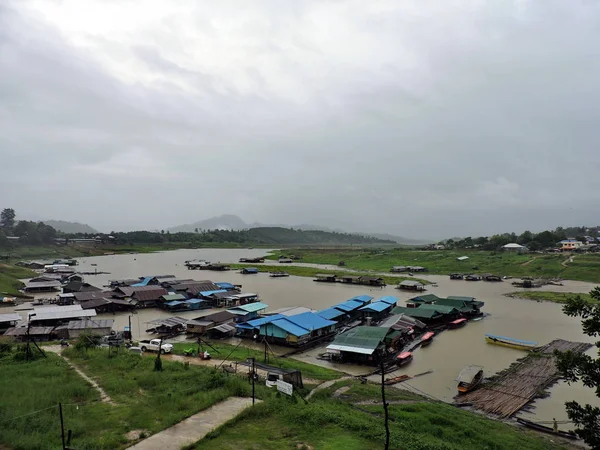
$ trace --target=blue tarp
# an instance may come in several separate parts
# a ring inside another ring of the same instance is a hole
[[[315,330],[323,328],[334,325],[337,325],[335,321],[328,320],[324,318],[317,314],[310,312],[306,312],[304,313],[298,314],[287,317],[287,320],[303,328],[310,330]]]
[[[393,307],[392,306],[391,304],[381,301],[377,301],[379,302],[374,302],[370,304],[360,308],[361,311],[369,311],[382,312],[389,308]]]
[[[358,295],[360,296],[356,296],[348,300],[349,301],[358,301],[364,304],[370,302],[374,297],[367,295]]]
[[[316,314],[324,318],[329,320],[338,318],[345,315],[345,312],[342,311],[333,307],[331,307],[317,312]]]
[[[391,305],[396,305],[398,298],[397,298],[393,296],[385,296],[378,299],[377,302],[383,302],[387,303]]]
[[[145,277],[141,282],[131,285],[134,287],[141,287],[149,285],[147,284],[155,277]]]
[[[348,312],[354,311],[358,309],[363,306],[364,306],[364,303],[356,300],[349,300],[347,301],[333,306],[334,308],[339,309],[343,311]]]
[[[223,289],[227,290],[234,289],[235,287],[232,283],[226,282],[216,282],[215,284]]]
[[[190,299],[186,301],[185,302],[185,303],[192,304],[205,303],[206,301],[207,300],[197,299]]]
[[[169,307],[172,307],[186,303],[182,301],[171,301],[169,302],[165,302],[165,305]]]

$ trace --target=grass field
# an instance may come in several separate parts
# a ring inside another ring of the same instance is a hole
[[[53,354],[29,363],[15,361],[12,354],[0,354],[0,384],[3,388],[0,404],[0,448],[5,445],[14,450],[49,449],[60,449],[60,436],[58,403],[62,401],[66,429],[73,430],[72,447],[77,449],[112,450],[127,447],[126,433],[133,430],[143,430],[147,434],[161,430],[232,395],[248,396],[251,392],[250,384],[238,377],[225,375],[213,369],[199,366],[185,367],[182,363],[163,361],[163,372],[153,372],[154,358],[145,358],[123,351],[117,357],[109,358],[106,350],[89,350],[84,357],[73,348],[66,351],[72,361],[95,379],[115,401],[116,405],[99,402],[99,393],[92,388],[59,357]],[[256,392],[259,398],[271,395],[267,388],[259,385]]]
[[[304,377],[316,380],[325,381],[340,378],[343,374],[334,370],[289,358],[276,357],[269,353],[269,360],[268,364],[280,367],[286,369],[292,369],[301,370]],[[237,347],[233,345],[216,342],[209,342],[220,353],[215,353],[212,349],[205,347],[211,354],[214,359],[225,359],[233,361],[245,361],[249,358],[255,357],[257,362],[264,362],[264,351],[251,349],[242,345]],[[173,353],[183,355],[184,350],[190,348],[197,350],[197,344],[181,343],[174,343]]]
[[[35,276],[36,273],[28,269],[16,266],[4,264],[0,263],[0,294],[17,295],[23,295],[18,291],[24,284],[18,280]]]
[[[342,269],[338,270],[329,270],[317,268],[300,266],[279,265],[249,264],[229,264],[234,269],[241,269],[245,267],[256,267],[260,272],[285,271],[291,275],[307,277],[313,277],[317,274],[335,274],[339,276],[348,275],[361,275],[354,272],[349,272]],[[396,285],[403,280],[407,279],[419,281],[425,284],[429,284],[429,282],[425,280],[413,277],[391,276],[381,275],[387,285]]]
[[[339,398],[331,398],[338,385],[318,392],[308,404],[283,397],[270,400],[245,413],[208,436],[193,448],[200,450],[232,450],[236,449],[255,450],[301,449],[358,450],[382,449],[384,441],[383,411],[381,406],[352,405],[356,401],[380,402],[380,387],[374,384],[360,385],[357,381],[346,381],[339,384],[350,385],[351,389]],[[408,403],[390,406],[391,449],[412,450],[439,450],[524,449],[535,450],[563,448],[528,432],[522,431],[508,425],[490,420],[445,404],[429,402],[415,394],[387,387],[388,401],[394,401],[398,397]]]
[[[392,266],[407,265],[419,265],[427,268],[429,273],[446,275],[453,272],[466,273],[490,273],[502,276],[526,276],[550,278],[556,277],[581,281],[600,282],[600,255],[592,254],[575,255],[573,262],[565,262],[569,256],[562,254],[520,254],[512,252],[489,252],[468,250],[462,251],[431,251],[402,249],[398,248],[382,250],[372,249],[303,249],[290,249],[284,253],[299,256],[304,263],[337,264],[343,260],[346,268],[382,272],[388,272]],[[270,254],[269,259],[277,259],[281,251]],[[458,261],[456,257],[469,256],[467,261]]]
[[[592,302],[597,302],[590,296],[592,295],[586,293],[556,292],[528,291],[523,292],[515,292],[507,294],[507,296],[516,298],[520,298],[538,301],[544,301],[558,303],[566,303],[568,299],[572,297],[579,296],[585,300]]]

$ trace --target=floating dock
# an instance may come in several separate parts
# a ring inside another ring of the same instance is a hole
[[[557,339],[539,348],[514,363],[507,369],[484,381],[479,388],[471,392],[455,397],[455,401],[461,404],[467,404],[473,408],[501,418],[508,418],[520,411],[537,398],[544,395],[544,391],[558,381],[560,377],[555,364],[555,358],[553,354],[555,350],[563,351],[584,352],[593,346],[593,344],[573,342]]]

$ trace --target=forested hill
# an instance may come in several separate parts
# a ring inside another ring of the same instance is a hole
[[[279,227],[260,227],[247,230],[249,239],[257,243],[266,244],[381,244],[385,243],[394,245],[395,241],[354,234],[322,231],[318,230],[298,230]]]
[[[226,230],[203,230],[196,233],[185,232],[173,233],[163,231],[159,232],[140,231],[128,232],[118,232],[112,233],[112,237],[101,236],[106,243],[135,245],[136,244],[151,244],[174,243],[207,244],[216,243],[220,244],[265,245],[297,245],[314,244],[333,245],[356,244],[395,244],[395,241],[346,233],[330,232],[315,230],[298,230],[280,227],[259,227],[240,231]],[[87,235],[78,234],[66,236],[71,238],[80,237],[92,237]]]

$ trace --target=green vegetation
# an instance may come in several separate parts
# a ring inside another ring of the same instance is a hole
[[[322,381],[333,380],[341,377],[342,373],[334,370],[319,366],[302,362],[292,358],[276,357],[269,353],[269,360],[268,364],[280,367],[286,369],[292,369],[301,370],[304,378]],[[224,359],[232,361],[245,361],[249,358],[255,357],[257,362],[264,362],[264,350],[258,350],[249,348],[241,345],[236,346],[219,342],[210,342],[210,345],[216,349],[218,353],[205,346],[214,359]],[[197,344],[189,343],[173,343],[173,354],[183,355],[184,350],[191,348],[197,351]]]
[[[594,390],[595,397],[600,397],[600,359],[597,352],[594,356],[569,351],[561,352],[555,351],[556,365],[562,377],[569,383],[575,383],[581,380],[585,386]],[[570,401],[565,403],[568,416],[578,428],[577,433],[590,447],[595,449],[600,448],[600,408],[589,404],[583,405],[575,401]],[[583,333],[591,337],[597,338],[600,334],[600,287],[596,287],[589,294],[593,302],[587,301],[580,296],[571,297],[563,307],[563,312],[570,317],[576,317],[581,319]],[[596,341],[596,347],[600,347],[600,341]]]
[[[246,412],[209,435],[194,447],[199,450],[226,449],[284,449],[309,448],[334,450],[367,449],[382,449],[384,441],[383,413],[381,405],[353,405],[354,401],[380,402],[380,387],[374,384],[361,385],[356,380],[345,380],[334,386],[317,392],[307,404],[284,397],[271,399]],[[397,394],[405,404],[390,405],[391,448],[408,450],[519,449],[555,449],[562,448],[531,433],[518,430],[508,425],[460,410],[447,404],[430,402],[414,394],[387,387],[388,401],[392,402]],[[338,399],[331,397],[340,384],[352,387]]]
[[[279,265],[281,266],[257,264],[259,265],[249,264],[229,264],[234,269],[240,269],[246,267],[256,267],[261,272],[286,271],[291,275],[307,277],[313,277],[317,274],[335,274],[339,276],[350,275],[354,276],[361,275],[361,273],[352,272],[341,270],[332,270],[301,266]],[[429,281],[422,279],[411,277],[407,277],[388,275],[377,275],[384,279],[385,283],[391,285],[395,285],[406,279],[419,281],[424,284],[429,284]],[[370,275],[370,273],[366,273],[363,275]]]
[[[23,283],[18,279],[30,278],[36,275],[36,273],[30,270],[16,266],[8,265],[0,263],[0,294],[5,294],[18,296],[22,295],[18,290],[23,287]]]
[[[163,360],[163,372],[153,372],[154,358],[146,358],[123,351],[110,359],[105,349],[89,350],[84,354],[72,348],[67,351],[70,359],[95,379],[116,404],[100,403],[99,393],[89,385],[57,355],[48,353],[48,357],[27,363],[15,360],[13,352],[0,354],[0,385],[12,389],[3,388],[0,406],[0,446],[5,445],[15,450],[48,449],[60,448],[58,403],[62,402],[66,429],[73,430],[72,447],[79,449],[111,450],[127,447],[127,433],[133,430],[142,430],[148,435],[170,426],[230,396],[251,396],[251,385],[240,377],[230,376],[208,367],[190,366]],[[257,384],[257,397],[264,398],[273,394],[265,387]]]
[[[392,266],[417,265],[427,268],[429,273],[447,275],[453,272],[466,273],[492,273],[497,275],[519,277],[526,276],[546,278],[558,278],[594,282],[600,282],[600,254],[589,254],[575,255],[572,262],[566,262],[567,256],[559,254],[522,254],[507,251],[493,252],[470,250],[413,250],[396,248],[384,249],[312,249],[293,249],[286,252],[300,258],[303,263],[330,264],[338,264],[341,260],[345,263],[344,268],[382,272],[389,272]],[[281,252],[277,251],[270,255],[268,259],[276,259]],[[458,261],[456,257],[469,256],[467,261]]]
[[[558,303],[567,303],[570,298],[578,296],[587,301],[592,302],[596,301],[589,294],[585,293],[559,292],[528,291],[523,291],[519,292],[513,292],[505,295],[515,298],[520,298],[538,301],[544,301]]]

